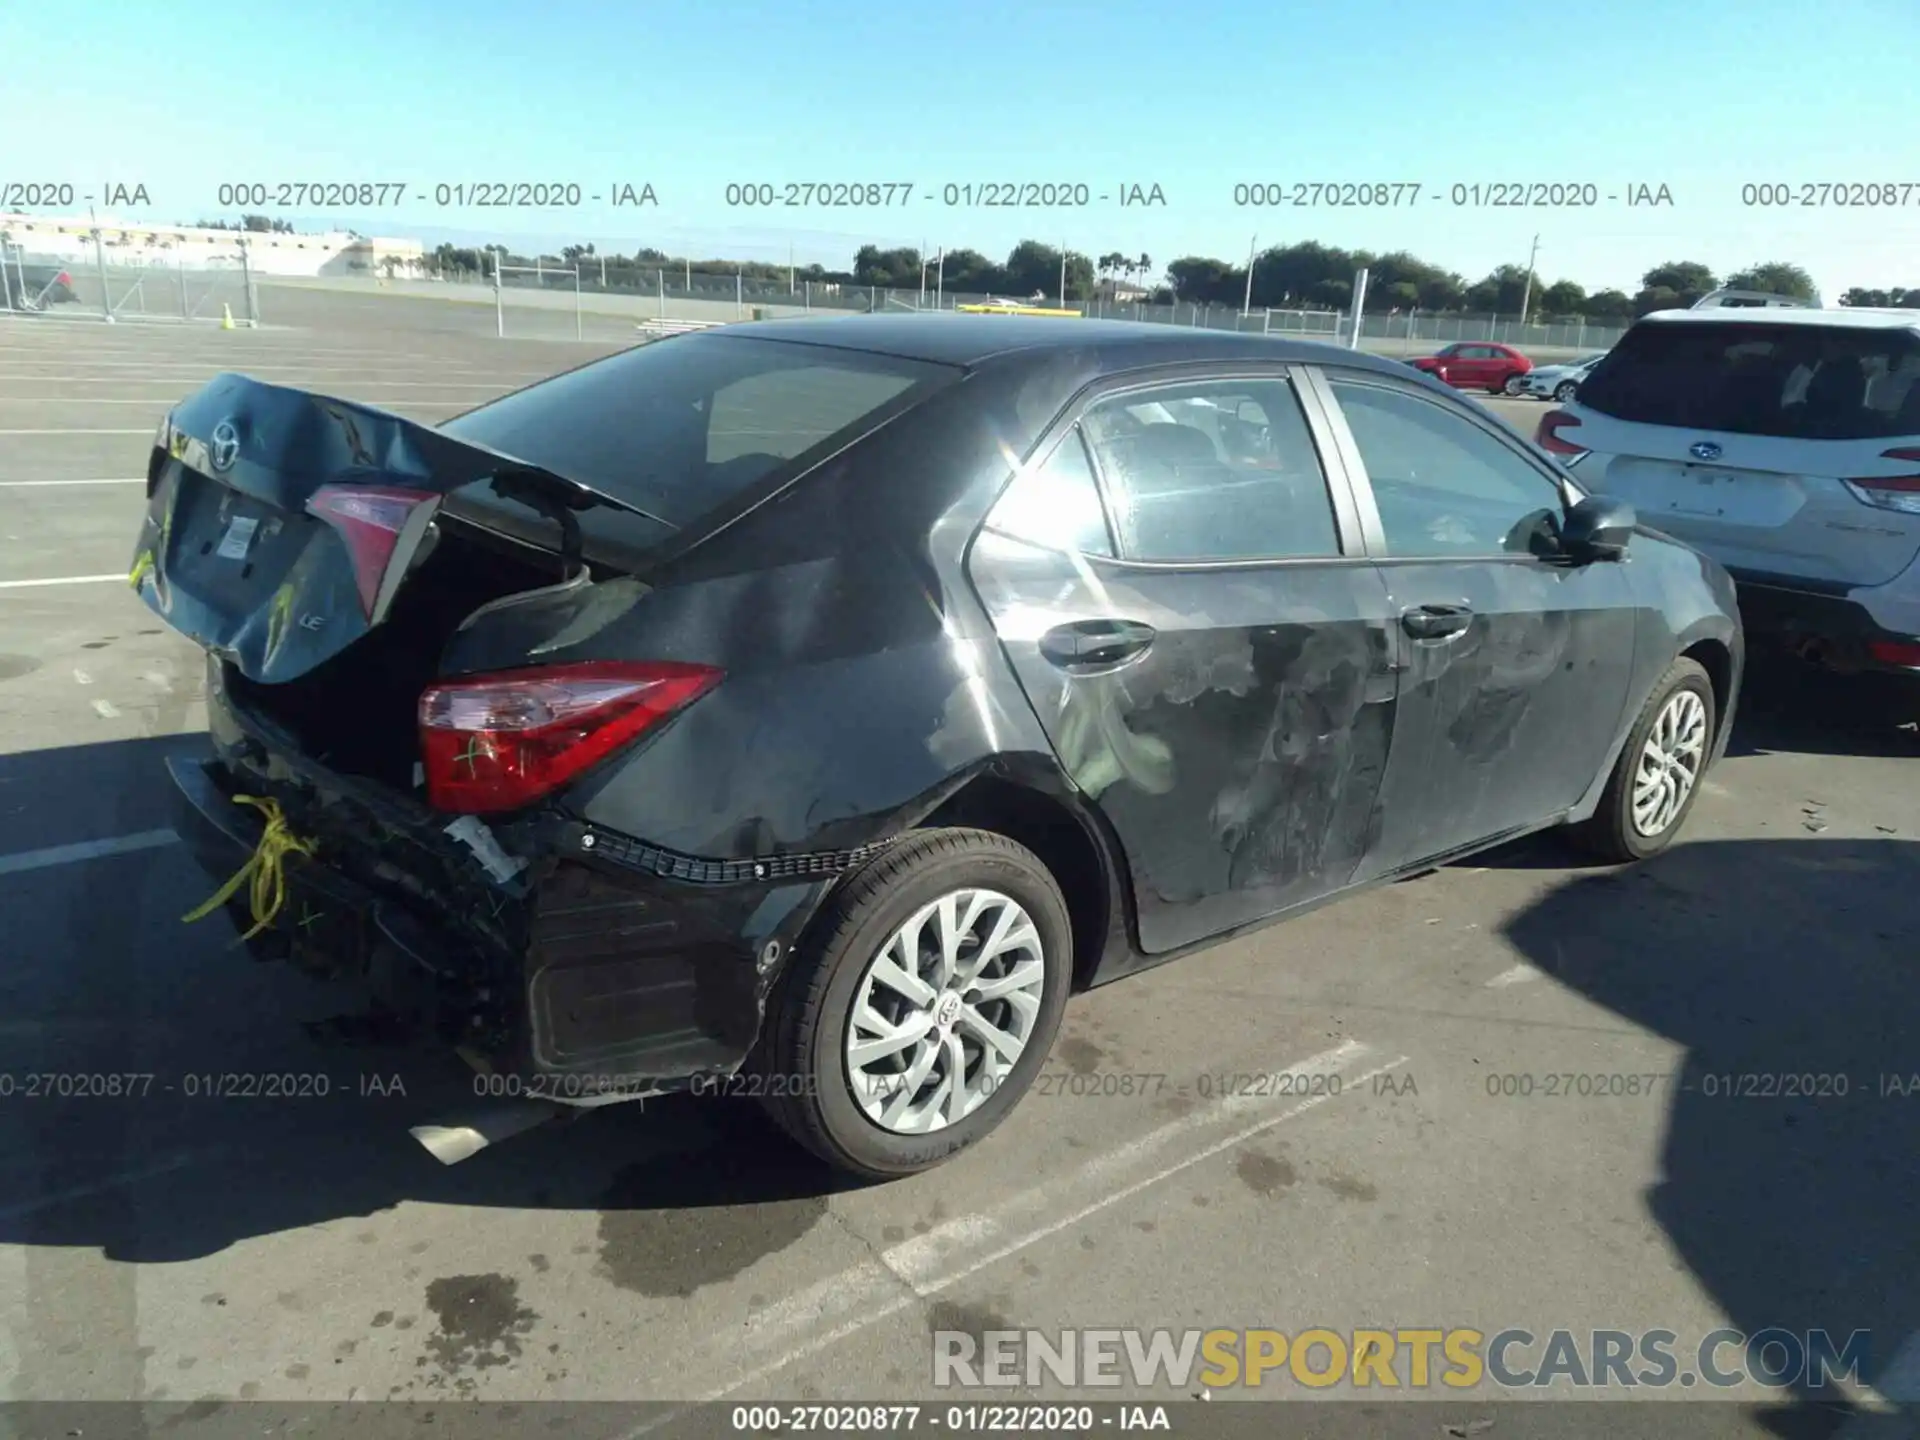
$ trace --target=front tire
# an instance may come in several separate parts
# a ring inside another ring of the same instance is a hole
[[[1523,379],[1521,375],[1517,373],[1507,377],[1500,388],[1499,392],[1509,397],[1518,398],[1522,393]]]
[[[1004,1119],[1032,1083],[1057,1035],[1072,974],[1070,919],[1058,885],[1039,858],[1012,840],[990,832],[953,828],[916,832],[891,847],[838,886],[776,990],[757,1062],[767,1111],[794,1140],[835,1167],[866,1179],[894,1179],[931,1168],[983,1138]]]
[[[1679,657],[1650,695],[1618,758],[1594,815],[1575,831],[1581,843],[1605,860],[1621,862],[1645,859],[1665,849],[1680,831],[1698,794],[1716,731],[1715,697],[1705,668],[1690,658]]]

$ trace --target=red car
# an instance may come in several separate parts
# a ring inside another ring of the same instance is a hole
[[[1456,388],[1484,389],[1495,394],[1519,395],[1520,378],[1534,368],[1530,359],[1513,347],[1491,342],[1462,342],[1447,346],[1431,356],[1415,358],[1409,364]]]

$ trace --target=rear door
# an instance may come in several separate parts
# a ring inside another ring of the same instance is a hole
[[[1906,570],[1920,552],[1920,515],[1914,508],[1920,470],[1920,334],[1909,328],[1795,324],[1756,321],[1643,321],[1583,382],[1569,412],[1580,422],[1561,436],[1591,452],[1576,465],[1582,484],[1632,502],[1644,520],[1700,548],[1745,577],[1844,586],[1881,584]]]
[[[1006,652],[1064,768],[1110,823],[1127,856],[1143,950],[1162,954],[1338,889],[1352,877],[1374,843],[1375,807],[1393,732],[1393,696],[1386,588],[1365,558],[1351,497],[1336,467],[1322,467],[1305,401],[1283,368],[1186,372],[1112,386],[1075,406],[1000,500],[971,552],[970,569]]]
[[[1439,400],[1387,375],[1330,369],[1314,377],[1326,390],[1333,432],[1344,449],[1362,522],[1395,611],[1400,688],[1392,758],[1381,792],[1382,832],[1361,879],[1540,823],[1573,805],[1599,776],[1621,724],[1632,670],[1636,604],[1626,564],[1565,562],[1549,539],[1564,508],[1556,473],[1508,429],[1473,406]]]

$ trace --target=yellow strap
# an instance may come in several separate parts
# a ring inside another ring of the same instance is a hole
[[[249,940],[273,923],[286,901],[285,858],[290,852],[312,857],[314,842],[297,837],[289,828],[277,802],[271,798],[236,794],[233,801],[259,809],[266,818],[265,830],[247,862],[208,900],[181,918],[189,924],[217,911],[250,881],[249,910],[256,924],[240,938]]]

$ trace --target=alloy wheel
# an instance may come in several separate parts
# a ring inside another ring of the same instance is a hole
[[[1698,693],[1690,688],[1675,691],[1662,708],[1641,751],[1633,784],[1631,812],[1635,830],[1648,839],[1660,836],[1676,822],[1696,784],[1704,762],[1707,733],[1706,706]]]
[[[847,1078],[856,1102],[869,1121],[892,1133],[919,1134],[944,1129],[976,1111],[1005,1083],[1033,1035],[1047,980],[1039,929],[1022,906],[998,891],[971,888],[953,891],[920,908],[883,945],[857,984],[845,1044]]]

